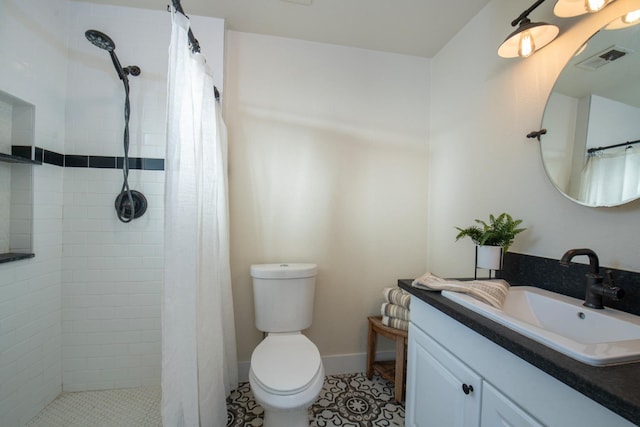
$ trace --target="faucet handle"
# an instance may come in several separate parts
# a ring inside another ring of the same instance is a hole
[[[619,301],[623,298],[625,294],[624,290],[616,286],[615,285],[615,281],[613,277],[613,273],[611,270],[607,270],[605,274],[606,274],[607,278],[607,282],[604,287],[603,291],[603,295],[615,301]]]
[[[605,275],[606,273],[606,281],[609,286],[615,286],[615,281],[614,279],[612,270],[606,270]]]

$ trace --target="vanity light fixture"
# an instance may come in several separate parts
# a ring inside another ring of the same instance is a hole
[[[534,23],[529,20],[528,15],[541,4],[546,0],[538,0],[529,8],[511,22],[511,26],[519,25],[518,29],[509,35],[501,45],[498,50],[498,55],[504,58],[512,58],[518,56],[523,57],[527,57],[537,50],[542,48],[555,39],[559,32],[559,28],[557,26],[545,23]]]
[[[637,10],[629,12],[622,17],[622,21],[628,24],[637,24],[640,20],[640,10]]]
[[[559,17],[565,18],[569,17],[573,17],[588,13],[595,13],[602,9],[607,5],[616,0],[558,0],[554,7],[554,14]]]
[[[632,11],[627,13],[619,18],[613,21],[604,28],[607,30],[611,30],[620,29],[628,27],[635,25],[640,24],[640,9]]]

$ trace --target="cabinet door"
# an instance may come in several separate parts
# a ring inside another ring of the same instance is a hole
[[[480,377],[413,324],[410,324],[409,333],[408,354],[407,389],[405,423],[407,427],[432,427],[436,426],[459,427],[475,427],[479,426],[482,381]]]
[[[481,427],[542,427],[542,425],[490,384],[483,380],[483,390],[481,414]]]

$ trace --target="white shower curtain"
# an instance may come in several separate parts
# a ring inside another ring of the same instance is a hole
[[[162,418],[164,427],[190,426],[215,427],[226,425],[226,396],[237,384],[237,360],[229,259],[226,129],[221,115],[220,106],[215,100],[213,80],[202,55],[191,53],[188,42],[189,20],[181,13],[172,14],[172,31],[169,52],[165,210],[165,271],[162,301]]]
[[[587,203],[606,206],[619,204],[624,201],[632,200],[640,194],[640,151],[634,146],[627,146],[604,152],[600,152],[590,155],[582,171],[580,192],[580,199]]]

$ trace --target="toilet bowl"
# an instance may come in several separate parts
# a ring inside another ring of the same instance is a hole
[[[255,348],[251,358],[251,366],[249,374],[250,385],[257,403],[261,405],[265,411],[263,423],[264,427],[309,427],[308,409],[319,395],[324,381],[324,369],[318,349],[307,337],[297,331],[296,333],[271,333]]]

